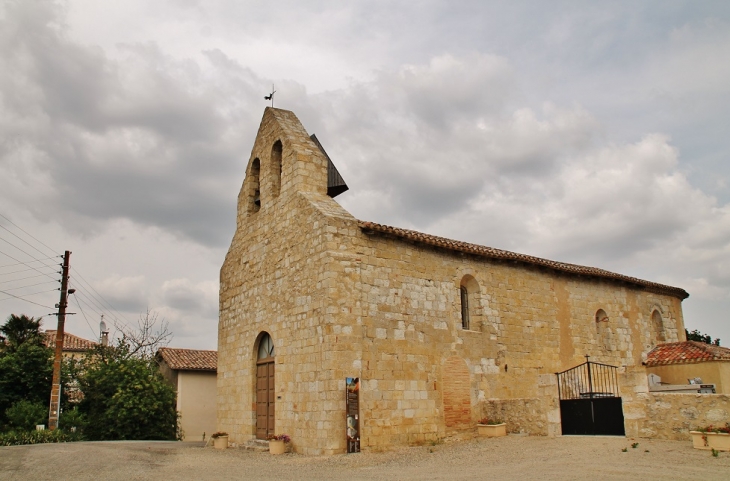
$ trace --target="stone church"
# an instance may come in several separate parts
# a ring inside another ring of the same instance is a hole
[[[474,436],[476,421],[485,416],[505,419],[509,431],[543,435],[561,435],[561,402],[556,374],[590,360],[618,368],[616,396],[622,396],[626,435],[640,435],[642,408],[636,393],[644,393],[647,378],[641,360],[659,342],[685,341],[681,302],[689,295],[682,289],[613,273],[602,269],[558,262],[355,219],[332,198],[348,188],[324,149],[290,111],[266,107],[238,199],[237,228],[220,273],[220,310],[218,343],[217,426],[239,444],[271,434],[289,433],[294,451],[309,454],[346,453],[347,430],[345,396],[347,378],[359,378],[359,433],[362,450]]]

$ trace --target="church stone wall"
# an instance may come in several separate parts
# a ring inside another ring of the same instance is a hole
[[[661,313],[665,341],[684,340],[681,300],[608,281],[566,275],[524,264],[492,260],[430,247],[363,231],[355,219],[326,194],[326,161],[291,112],[266,109],[239,200],[238,227],[221,272],[218,384],[218,429],[230,432],[232,442],[243,443],[255,437],[255,382],[256,340],[263,331],[272,335],[276,350],[276,432],[291,434],[295,451],[307,454],[332,454],[345,452],[345,377],[361,377],[360,402],[361,443],[364,450],[473,436],[476,420],[486,415],[504,417],[511,432],[556,435],[561,431],[555,374],[590,359],[642,372],[641,358],[658,336],[650,321],[653,311]],[[260,160],[260,209],[252,208],[251,164],[256,157]],[[278,139],[283,143],[282,177],[278,185],[270,165],[271,149]],[[470,329],[462,329],[460,286],[469,287]],[[641,389],[633,376],[622,389]],[[598,309],[605,311],[608,321],[595,322]]]
[[[647,320],[656,308],[664,314],[666,340],[674,339],[683,328],[680,300],[598,280],[568,276],[519,264],[509,264],[414,244],[360,231],[355,249],[360,255],[361,312],[364,332],[362,367],[362,405],[363,447],[425,442],[472,433],[476,420],[486,415],[506,418],[509,431],[556,435],[560,433],[560,417],[555,373],[582,363],[587,353],[593,361],[641,369],[642,354],[656,343]],[[471,303],[472,314],[470,330],[462,330],[459,287],[465,275],[474,279],[479,288]],[[461,364],[468,370],[469,410],[463,410],[464,374]],[[602,308],[610,317],[598,327],[594,315]]]

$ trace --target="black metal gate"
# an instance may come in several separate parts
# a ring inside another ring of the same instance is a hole
[[[561,415],[562,435],[612,435],[621,436],[625,435],[622,401],[619,393],[618,384],[617,367],[588,361],[583,364],[557,374]]]

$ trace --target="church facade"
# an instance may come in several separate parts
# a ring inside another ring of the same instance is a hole
[[[555,374],[583,363],[585,359],[619,367],[627,435],[638,435],[641,428],[631,402],[646,383],[642,359],[658,343],[685,340],[681,301],[689,295],[684,290],[589,267],[567,264],[358,220],[340,206],[332,197],[347,188],[317,139],[309,136],[292,111],[266,108],[254,145],[238,200],[237,229],[221,270],[218,351],[217,415],[218,429],[229,433],[231,442],[240,443],[274,434],[290,434],[294,451],[310,454],[334,454],[347,452],[345,391],[347,378],[359,378],[359,440],[363,450],[473,436],[477,420],[485,416],[503,418],[511,432],[550,435],[561,435],[561,408]]]

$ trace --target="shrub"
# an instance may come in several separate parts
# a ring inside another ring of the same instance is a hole
[[[71,432],[82,432],[87,424],[85,415],[79,411],[78,407],[74,407],[73,409],[69,409],[62,412],[59,421],[59,428]]]
[[[19,430],[24,430],[28,431],[35,430],[35,426],[41,424],[46,424],[48,417],[47,407],[42,403],[22,400],[17,402],[7,409],[5,413],[7,419],[10,425]]]
[[[163,378],[157,365],[153,362],[129,356],[128,351],[124,345],[116,348],[100,347],[98,352],[91,353],[85,357],[78,369],[78,385],[83,394],[79,407],[86,417],[86,425],[83,434],[90,440],[174,440],[180,438],[179,419],[176,409],[176,391]]]
[[[51,431],[47,430],[39,431],[12,431],[4,434],[0,434],[0,446],[8,446],[34,444],[82,441],[84,437],[79,433],[71,433],[58,429]]]

